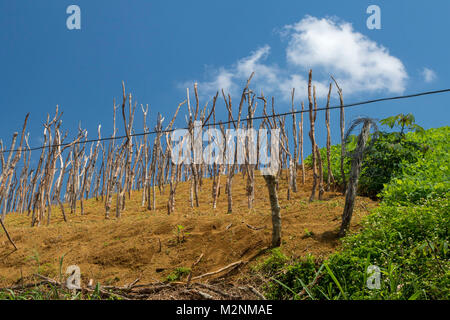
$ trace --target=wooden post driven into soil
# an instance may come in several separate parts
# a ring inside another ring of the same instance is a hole
[[[315,87],[313,88],[314,92],[314,105],[311,93],[312,85],[312,69],[309,73],[308,92],[309,107],[310,129],[309,136],[311,141],[312,151],[312,159],[313,181],[313,185],[309,201],[311,202],[315,199],[315,195],[317,184],[318,177],[317,170],[317,154],[316,150],[315,131],[315,122],[317,114],[317,108],[315,96]]]
[[[272,234],[272,247],[277,247],[281,245],[281,221],[280,208],[278,200],[277,189],[276,187],[278,183],[276,175],[263,175],[266,182],[269,194],[271,208],[272,220],[272,227],[273,225]]]
[[[222,92],[225,102],[225,104],[228,110],[229,118],[231,120],[236,131],[240,128],[240,124],[243,105],[245,99],[249,89],[249,85],[255,73],[252,73],[247,81],[246,86],[243,90],[240,101],[238,109],[238,118],[235,122],[232,114],[232,106],[231,97],[232,96],[228,95],[228,100],[225,95],[222,89]],[[234,159],[233,164],[228,166],[227,192],[228,208],[227,213],[232,213],[233,209],[232,188],[232,184],[236,169],[238,168],[237,160],[238,140],[236,144],[230,143],[227,141],[226,146],[234,145]],[[236,138],[239,139],[239,137]]]
[[[306,178],[304,159],[303,152],[303,121],[304,103],[302,100],[301,105],[301,120],[299,123],[299,147],[300,157],[302,172],[302,183],[304,186]]]
[[[294,167],[289,169],[292,177],[292,189],[295,194],[297,191],[297,172],[299,155],[298,154],[298,141],[297,132],[296,115],[296,111],[294,107],[294,103],[295,89],[292,89],[291,101],[292,109],[292,133],[294,141],[294,151],[293,158],[290,164]]]
[[[357,146],[353,157],[351,171],[347,188],[345,205],[342,217],[342,222],[341,227],[339,233],[340,238],[345,235],[350,225],[351,220],[356,196],[356,192],[362,163],[365,146],[368,139],[372,122],[368,119],[363,119],[363,127],[360,134],[358,138]],[[355,122],[353,126],[358,123],[359,122]]]
[[[332,83],[330,83],[329,88],[329,90],[327,98],[326,110],[325,119],[327,131],[327,141],[326,145],[327,151],[327,186],[326,191],[328,191],[332,188],[334,191],[335,181],[334,176],[332,172],[331,163],[331,142],[330,121],[330,99],[332,88]]]
[[[341,143],[341,147],[340,168],[342,180],[342,189],[345,194],[346,184],[346,180],[344,167],[345,149],[345,139],[344,135],[345,129],[345,120],[344,103],[342,90],[339,86],[336,80],[333,76],[331,76],[337,88],[340,100],[340,125]]]

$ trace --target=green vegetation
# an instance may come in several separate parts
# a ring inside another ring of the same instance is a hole
[[[192,271],[191,270],[190,268],[180,267],[178,268],[177,268],[166,277],[166,281],[170,282],[182,280],[180,279],[184,276],[190,275],[188,274]]]
[[[304,232],[305,233],[304,237],[311,237],[315,234],[314,233],[310,231],[306,228],[305,227]]]
[[[414,163],[424,156],[431,146],[425,141],[420,140],[420,136],[425,134],[423,129],[415,123],[414,117],[410,114],[406,115],[401,114],[396,116],[387,118],[380,121],[380,123],[391,128],[398,127],[401,131],[395,132],[376,131],[371,137],[370,141],[366,148],[357,192],[361,195],[373,198],[377,198],[385,185],[396,175],[401,175],[403,167],[408,164]],[[342,187],[342,178],[340,168],[340,157],[341,149],[340,145],[331,146],[331,168],[337,184]],[[346,147],[347,154],[344,160],[344,173],[348,177],[350,170],[352,155],[356,145],[356,136],[350,136],[347,142]],[[321,153],[322,159],[326,159],[326,148],[321,148]],[[326,181],[328,174],[327,166],[324,164],[324,176]],[[310,155],[305,162],[308,166],[312,164],[312,159]],[[406,135],[405,131],[411,131]]]
[[[288,263],[289,259],[289,258],[284,255],[281,251],[279,247],[272,249],[270,257],[263,262],[262,264],[258,265],[254,268],[254,271],[263,273],[267,276],[274,276],[278,272]]]
[[[4,290],[0,290],[0,300],[102,300],[106,299],[115,300],[120,300],[120,297],[111,294],[107,298],[100,292],[100,288],[99,283],[92,292],[87,293],[83,293],[80,291],[76,291],[76,292],[48,284],[49,285],[40,285],[32,288],[28,288],[13,290],[8,289]]]
[[[114,294],[105,294],[105,291],[100,290],[100,285],[98,282],[94,289],[90,291],[70,290],[58,284],[46,283],[37,283],[33,287],[18,285],[13,290],[9,288],[0,289],[0,300],[102,300],[106,299],[113,300],[119,300],[122,298]],[[26,259],[36,260],[37,268],[36,272],[39,274],[48,273],[44,267],[51,269],[51,265],[45,266],[47,265],[41,266],[38,251],[34,250],[32,255]],[[63,283],[63,264],[66,253],[61,256],[58,261],[59,275],[59,282]]]
[[[450,257],[449,242],[450,208],[449,198],[450,186],[450,126],[425,131],[416,126],[413,117],[401,115],[386,119],[382,123],[393,127],[399,124],[401,131],[391,133],[381,132],[373,139],[365,158],[365,166],[362,174],[360,190],[371,195],[375,194],[382,199],[379,207],[364,220],[364,228],[360,233],[346,236],[343,240],[343,248],[323,262],[309,257],[294,263],[274,264],[272,256],[258,268],[267,277],[273,279],[265,287],[267,297],[273,299],[450,299]],[[379,266],[381,273],[380,289],[368,289],[367,282],[369,276],[366,271],[370,265]],[[336,179],[339,179],[339,162],[340,146],[332,146],[333,166]],[[349,151],[353,150],[350,142]]]
[[[181,244],[181,243],[185,242],[185,236],[189,235],[191,233],[185,232],[185,227],[182,225],[176,225],[174,233],[176,237],[177,244]]]

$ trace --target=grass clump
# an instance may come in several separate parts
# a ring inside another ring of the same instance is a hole
[[[289,258],[281,252],[280,248],[275,248],[271,250],[271,255],[265,260],[259,264],[254,267],[254,271],[263,273],[264,274],[269,276],[273,276],[277,274],[287,263],[289,260]]]

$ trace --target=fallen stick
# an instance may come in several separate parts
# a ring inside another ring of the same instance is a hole
[[[220,273],[228,269],[233,268],[233,269],[240,265],[244,263],[241,259],[240,261],[235,262],[228,265],[216,271],[211,272],[192,278],[192,280],[196,280],[202,278]],[[230,269],[229,271],[231,271]]]
[[[35,274],[33,275],[40,278],[44,281],[42,281],[43,285],[45,283],[54,284],[52,285],[57,285],[65,287],[66,286],[61,283],[55,280],[44,276],[40,274]]]
[[[199,290],[193,289],[189,290],[185,290],[185,292],[189,293],[193,293],[198,295],[202,297],[207,300],[213,300],[214,298],[213,296],[207,293],[203,292]]]
[[[244,260],[240,260],[230,264],[216,271],[211,272],[203,274],[204,275],[197,276],[188,280],[196,280],[205,277],[217,274],[222,272],[228,269],[233,268],[226,273],[228,273],[241,265],[249,263],[251,261],[264,253],[271,248],[269,247],[265,247],[249,258],[250,259]]]
[[[107,290],[111,289],[116,290],[122,290],[129,291],[133,289],[135,287],[137,287],[136,282],[137,284],[140,280],[140,278],[138,278],[131,283],[122,287],[110,286],[101,286],[102,289],[106,289]]]
[[[201,260],[203,258],[204,254],[202,253],[199,257],[196,262],[193,263],[192,268],[198,264]]]
[[[126,286],[128,290],[129,289],[132,289],[136,284],[137,283],[140,281],[140,278],[137,278],[137,279],[133,281],[133,282]]]

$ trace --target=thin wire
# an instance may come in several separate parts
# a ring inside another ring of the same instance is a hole
[[[381,102],[396,100],[413,98],[428,95],[444,93],[450,92],[450,88],[446,89],[423,92],[407,95],[398,96],[381,98],[363,101],[350,104],[329,107],[329,108],[324,107],[315,109],[315,111],[322,111],[352,107]],[[80,141],[73,143],[64,143],[50,146],[51,147],[63,147],[71,144],[75,145],[76,144],[98,142],[121,139],[127,138],[127,134],[122,136],[99,138],[101,139],[93,139]],[[278,117],[309,112],[309,110],[300,110],[298,111],[293,111],[263,116],[252,117],[251,119],[254,120],[266,119],[272,117]],[[189,128],[180,128],[176,129],[172,129],[146,132],[130,134],[130,137],[144,136],[154,134],[160,133],[160,134],[173,132],[173,131],[182,129],[189,130]],[[235,120],[230,120],[223,122],[203,124],[202,127],[206,127],[218,125],[223,125],[238,122]],[[39,146],[41,147],[25,148],[21,152],[41,150],[50,147],[48,146]],[[19,149],[12,149],[1,151],[3,153],[16,152],[20,151]]]

